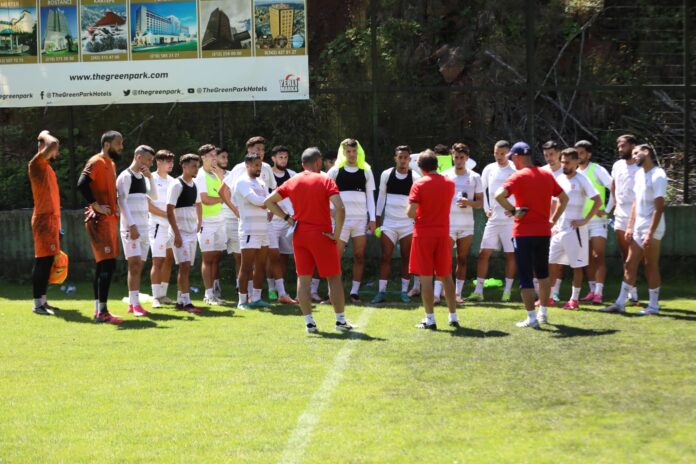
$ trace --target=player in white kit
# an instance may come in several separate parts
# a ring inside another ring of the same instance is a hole
[[[225,182],[226,188],[222,189],[221,196],[223,202],[221,215],[225,226],[225,233],[227,240],[225,249],[227,254],[233,256],[235,283],[241,264],[241,256],[239,248],[238,233],[238,211],[231,201],[231,191]],[[218,176],[224,180],[229,173],[229,154],[226,148],[222,147],[216,149],[217,155],[217,167]],[[216,271],[213,289],[214,294],[217,298],[222,299],[222,290],[219,277],[220,273],[220,265],[214,270]]]
[[[238,309],[253,309],[268,308],[269,304],[261,299],[262,289],[269,242],[269,223],[264,202],[268,194],[267,185],[260,179],[262,168],[262,162],[260,156],[252,153],[245,157],[247,172],[237,179],[232,190],[234,203],[240,211],[239,235],[242,258],[241,269],[239,277],[239,296]],[[252,295],[248,294],[248,283],[253,272],[253,278]]]
[[[467,297],[467,301],[483,301],[484,284],[488,273],[490,257],[495,250],[502,250],[505,257],[505,285],[502,297],[503,302],[509,302],[516,269],[512,233],[514,219],[506,215],[504,209],[494,198],[496,192],[510,176],[516,172],[514,165],[506,158],[511,146],[508,141],[500,140],[494,146],[494,162],[486,166],[482,172],[481,179],[483,191],[484,210],[488,219],[482,237],[477,267],[477,280],[475,290]],[[509,201],[514,204],[514,196]]]
[[[635,285],[639,265],[643,261],[645,269],[645,275],[649,290],[649,304],[639,315],[659,314],[659,293],[661,282],[659,267],[660,245],[666,229],[664,214],[665,198],[668,183],[665,171],[659,167],[654,149],[648,145],[639,145],[634,151],[634,158],[641,169],[636,173],[634,186],[635,198],[632,208],[626,232],[626,237],[629,242],[629,251],[624,274],[624,278],[619,295],[615,303],[603,311],[623,313],[630,290]]]
[[[561,151],[557,142],[553,140],[549,140],[542,145],[543,153],[544,158],[547,164],[540,168],[552,173],[556,179],[563,174],[563,170],[560,159],[560,155]],[[552,287],[550,300],[547,306],[554,306],[559,299],[559,294],[562,281],[560,277],[560,269],[554,265],[549,265],[549,276]],[[552,197],[552,206],[551,211],[554,212],[557,202],[556,198]],[[535,277],[534,284],[538,295],[538,283]]]
[[[340,145],[336,164],[326,173],[330,178],[334,179],[339,189],[341,199],[345,206],[346,216],[344,225],[338,245],[339,256],[343,256],[348,240],[352,240],[353,254],[353,279],[350,294],[350,301],[355,304],[360,303],[359,290],[365,267],[365,251],[367,240],[366,233],[373,234],[376,227],[375,204],[374,194],[375,188],[375,180],[370,166],[366,163],[364,151],[356,139],[345,139]]]
[[[563,309],[575,310],[579,309],[579,299],[583,275],[583,268],[587,266],[589,258],[589,233],[587,225],[601,205],[601,200],[597,191],[587,177],[577,171],[578,163],[578,152],[572,148],[566,148],[561,153],[561,161],[563,168],[563,174],[555,179],[567,195],[569,200],[566,207],[552,231],[549,254],[549,263],[558,266],[562,276],[562,266],[567,265],[573,269],[572,292],[571,297]],[[589,212],[584,213],[585,204],[588,199],[594,203]]]
[[[611,170],[612,184],[612,195],[614,199],[614,228],[617,244],[621,254],[624,265],[628,256],[629,244],[626,239],[626,231],[632,206],[635,199],[634,186],[635,175],[640,169],[633,157],[633,152],[638,144],[636,137],[630,134],[625,134],[617,138],[617,149],[620,159],[615,162]],[[637,288],[633,287],[629,293],[629,297],[634,305],[639,305]]]
[[[169,226],[166,209],[168,188],[176,180],[169,175],[173,168],[175,155],[170,150],[162,149],[155,154],[155,159],[157,170],[153,172],[150,181],[153,189],[157,189],[157,200],[150,200],[149,207],[149,237],[152,260],[150,276],[153,296],[152,308],[159,308],[163,305],[170,305],[175,303],[167,297],[167,293],[174,259],[172,249],[172,243],[169,236]]]
[[[290,297],[285,288],[284,277],[287,271],[290,257],[293,253],[292,236],[288,222],[277,216],[273,215],[269,225],[269,240],[268,263],[269,267],[267,277],[269,299],[284,304],[299,304],[299,302]],[[289,157],[289,148],[280,145],[272,148],[271,155],[273,162],[273,173],[278,188],[298,173],[287,168]],[[286,214],[293,216],[294,212],[291,200],[286,198],[277,204]]]
[[[590,302],[601,305],[603,298],[603,290],[606,274],[606,267],[605,256],[607,237],[607,212],[612,209],[613,202],[610,191],[612,179],[607,170],[600,165],[591,161],[592,153],[592,144],[588,141],[583,140],[576,142],[575,147],[578,152],[580,161],[578,172],[584,174],[592,183],[602,199],[602,204],[599,210],[588,224],[590,240],[590,261],[586,271],[590,288],[589,292],[581,301]],[[592,205],[588,202],[585,206],[585,212],[589,211]]]
[[[474,228],[474,215],[473,208],[483,208],[483,188],[480,174],[466,168],[470,150],[468,146],[463,143],[455,143],[452,147],[452,158],[454,166],[441,174],[455,183],[455,194],[452,200],[450,216],[450,236],[453,246],[456,245],[456,293],[455,297],[458,304],[465,303],[461,295],[464,286],[466,275],[467,257],[473,240]],[[442,282],[438,279],[435,283],[435,302],[439,302],[442,290]]]
[[[381,174],[377,204],[377,223],[380,229],[381,256],[378,287],[378,292],[370,303],[377,304],[385,302],[388,279],[391,269],[391,259],[395,246],[399,244],[401,256],[401,285],[400,300],[408,304],[411,300],[408,294],[408,286],[410,281],[408,269],[412,238],[414,227],[414,221],[407,216],[408,198],[413,182],[422,177],[409,168],[411,151],[410,147],[404,145],[396,147],[394,158],[396,166],[386,170]]]
[[[152,188],[150,168],[154,159],[155,151],[147,145],[140,145],[135,149],[134,158],[130,166],[117,177],[116,184],[120,214],[120,232],[125,257],[128,263],[128,277],[129,301],[128,312],[136,316],[143,316],[149,313],[140,305],[139,294],[142,270],[149,252],[149,198],[157,199],[157,188]]]

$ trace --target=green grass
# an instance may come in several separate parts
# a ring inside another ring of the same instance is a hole
[[[416,305],[379,308],[348,307],[350,320],[366,319],[366,325],[350,336],[332,332],[332,309],[322,305],[316,315],[321,334],[307,335],[297,308],[280,307],[264,312],[220,308],[192,317],[167,309],[139,321],[129,316],[121,328],[93,325],[87,284],[79,284],[79,293],[70,299],[52,287],[48,297],[64,309],[55,318],[31,315],[28,286],[1,285],[0,295],[0,462],[279,462],[300,420],[313,419],[298,438],[307,447],[295,457],[304,462],[528,462],[532,463],[585,462],[693,462],[696,452],[696,362],[696,291],[686,283],[665,288],[661,316],[645,318],[605,315],[593,309],[577,312],[550,309],[551,326],[538,331],[517,329],[513,324],[524,317],[519,305],[491,303],[459,310],[465,329],[456,332],[447,328],[444,308],[437,311],[440,330],[435,333],[414,330],[422,311]],[[113,300],[112,312],[125,316],[125,305]],[[336,380],[328,389],[320,390],[326,377]],[[333,361],[338,355],[342,360],[340,376]],[[112,294],[118,299],[126,293],[120,286]]]

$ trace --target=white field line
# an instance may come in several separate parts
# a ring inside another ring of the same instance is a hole
[[[319,422],[323,411],[330,402],[331,396],[341,380],[345,369],[358,340],[354,337],[346,342],[334,359],[331,367],[319,388],[314,393],[305,411],[300,415],[296,427],[289,439],[279,463],[286,464],[298,463],[302,461],[305,449],[309,443],[313,431]],[[366,308],[356,323],[361,331],[365,327],[374,308]]]

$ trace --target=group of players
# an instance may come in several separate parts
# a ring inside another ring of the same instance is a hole
[[[265,139],[256,136],[247,141],[245,159],[228,170],[229,153],[208,143],[178,159],[182,176],[171,177],[176,155],[144,145],[137,146],[130,166],[117,176],[115,163],[121,158],[124,140],[121,134],[112,130],[102,135],[100,152],[88,160],[77,184],[87,204],[85,224],[97,264],[94,281],[95,321],[119,325],[123,319],[110,313],[106,304],[121,242],[128,265],[129,312],[137,317],[149,314],[140,301],[141,273],[151,252],[152,309],[174,304],[178,310],[201,313],[191,300],[189,278],[198,246],[202,255],[201,272],[205,288],[204,304],[223,305],[219,266],[225,252],[234,256],[239,309],[269,308],[270,304],[262,299],[263,283],[267,282],[269,300],[301,305],[308,331],[316,331],[310,303],[329,302],[334,306],[338,331],[353,328],[343,314],[342,278],[334,259],[342,256],[349,240],[352,246],[352,279],[349,300],[357,305],[364,271],[367,235],[379,236],[381,247],[378,291],[370,304],[385,303],[393,253],[398,246],[401,256],[400,301],[407,302],[421,293],[427,316],[417,327],[435,328],[433,306],[445,295],[450,311],[449,325],[459,326],[455,308],[463,302],[467,260],[474,234],[474,209],[483,208],[487,218],[478,259],[476,284],[467,301],[482,301],[490,255],[500,249],[505,255],[505,283],[502,300],[509,302],[514,278],[518,273],[528,317],[520,326],[535,326],[548,320],[546,307],[558,301],[564,265],[573,268],[572,293],[564,309],[578,309],[581,302],[602,303],[608,218],[613,211],[615,235],[626,264],[620,296],[606,311],[623,312],[628,301],[638,302],[635,282],[639,264],[644,261],[651,302],[642,314],[659,312],[659,242],[665,230],[663,217],[666,176],[649,145],[640,145],[633,135],[623,135],[616,140],[619,157],[610,174],[591,160],[593,146],[585,140],[563,150],[552,140],[543,145],[546,167],[534,168],[528,145],[498,141],[493,148],[494,161],[477,174],[467,146],[461,143],[413,154],[407,145],[395,147],[394,166],[381,173],[379,188],[359,141],[346,138],[334,156],[323,157],[314,147],[303,152],[301,175],[287,168],[291,152],[284,146],[274,146],[270,154],[273,165],[266,163]],[[35,205],[32,223],[35,244],[34,313],[48,315],[57,310],[45,300],[52,258],[60,251],[60,204],[57,180],[49,161],[59,155],[59,141],[45,130],[38,136],[38,152],[28,165]],[[298,302],[288,294],[284,286],[290,256],[294,254],[298,273]],[[167,297],[173,263],[178,265],[176,302]],[[328,279],[330,300],[319,297],[318,291],[321,276]],[[583,270],[587,273],[591,290],[580,299]],[[456,248],[456,271],[452,280],[452,247]],[[549,182],[549,194],[545,196],[539,183]],[[542,177],[528,183],[531,172]],[[542,237],[533,243],[525,239]]]

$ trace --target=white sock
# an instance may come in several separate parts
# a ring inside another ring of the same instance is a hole
[[[659,289],[659,287],[653,289],[649,289],[649,306],[655,308],[659,308],[659,301],[658,303],[660,287]]]
[[[539,294],[539,282],[537,278],[534,278],[533,280],[533,284],[535,292],[538,297]]]
[[[449,322],[457,322],[458,320],[458,316],[456,312],[452,313],[449,313],[448,320],[449,318]]]
[[[177,291],[177,303],[183,303],[182,295],[181,291]]]
[[[153,299],[154,298],[160,298],[161,286],[161,284],[152,284],[151,286]]]
[[[276,279],[274,282],[276,290],[277,290],[279,297],[287,295],[284,285],[284,280],[282,279]]]
[[[270,278],[267,279],[267,283],[269,292],[275,290],[276,290],[275,284],[275,280]]]
[[[253,289],[254,289],[253,285],[253,281],[251,280],[249,280],[247,286],[247,293],[249,294],[253,294]]]
[[[350,294],[358,294],[361,283],[358,281],[352,281],[352,285]]]
[[[595,285],[595,295],[603,295],[603,290],[604,284],[602,283],[597,282]]]
[[[254,302],[257,301],[261,299],[262,289],[258,289],[254,288],[252,290],[252,300],[250,301]]]
[[[536,311],[532,310],[533,311],[527,311],[527,317],[530,322],[536,321],[537,317]],[[544,307],[540,307],[540,313],[544,315],[546,315],[546,308]]]
[[[556,279],[555,283],[552,289],[552,295],[558,295],[560,291],[561,283],[562,285],[562,280],[560,279]]]
[[[401,282],[401,292],[404,293],[408,291],[409,281],[409,279],[403,279],[402,277]]]
[[[631,299],[635,301],[638,301],[638,294],[637,287],[634,286],[630,288],[629,294]]]
[[[442,293],[442,282],[440,281],[435,281],[434,286],[434,294],[435,298],[440,298],[440,297]]]
[[[214,291],[218,291],[217,292],[221,291],[220,281],[221,280],[217,279],[215,281],[214,279],[213,287]]]
[[[596,292],[595,291],[596,281],[590,281],[588,282],[589,286],[589,291],[592,293]]]
[[[306,325],[307,324],[315,324],[315,322],[313,318],[312,314],[309,314],[304,316]]]
[[[94,304],[95,308],[95,312],[99,312],[100,307],[100,303],[99,300],[95,300]]]
[[[379,292],[386,292],[387,286],[387,280],[379,280],[378,289]]]
[[[579,299],[581,288],[572,286],[572,291],[571,300],[576,301]]]
[[[315,279],[313,278],[311,282],[311,286],[310,287],[312,296],[318,293],[319,286],[320,282],[320,279]]]
[[[238,293],[238,297],[239,301],[240,304],[247,303],[248,299],[248,294]]]
[[[182,299],[182,303],[185,305],[191,304],[190,294],[188,293],[182,293],[181,297]]]
[[[418,276],[414,276],[413,279],[413,288],[419,290],[420,288],[420,280]]]
[[[510,278],[506,278],[505,281],[505,288],[504,292],[507,293],[511,293],[512,287],[514,280],[515,279]]]
[[[481,277],[477,278],[476,286],[474,292],[475,293],[479,294],[483,294],[485,279],[486,278],[479,278]]]
[[[465,280],[462,280],[456,279],[456,294],[457,296],[461,296],[461,292],[462,292],[464,286]]]
[[[239,288],[239,278],[237,278],[236,281],[236,286],[238,290]]]
[[[168,289],[169,283],[164,283],[164,282],[160,284],[160,288],[161,294],[160,292],[161,297],[166,297]]]
[[[46,295],[42,295],[40,299],[42,305],[47,303],[47,300]]]
[[[434,313],[427,314],[426,312],[426,320],[429,325],[434,324],[435,324],[435,318]]]
[[[205,297],[208,298],[214,298],[214,292],[213,288],[206,288],[205,291]]]
[[[129,291],[129,303],[134,306],[140,304],[139,299],[139,291],[135,290],[137,291]]]
[[[34,303],[34,308],[39,308],[43,305],[42,300],[41,298],[37,299],[33,299]]]
[[[622,282],[621,287],[621,289],[618,297],[615,303],[621,307],[625,306],[626,301],[631,287],[628,283],[624,282]]]
[[[336,321],[341,323],[345,323],[346,322],[344,313],[336,313]]]

